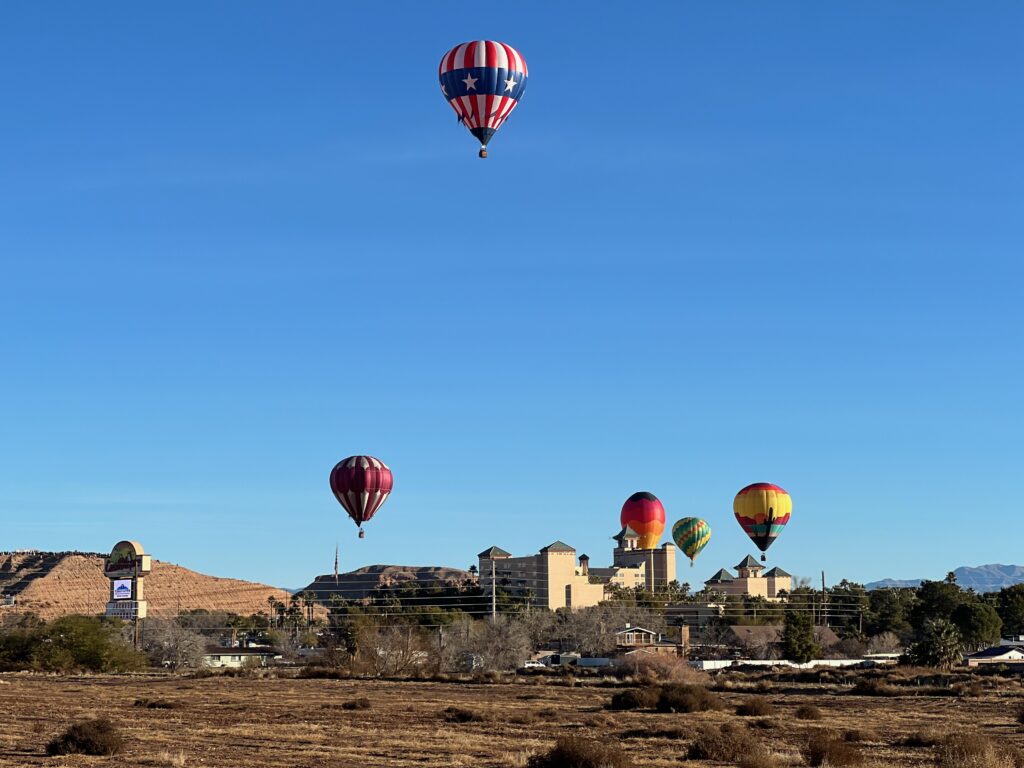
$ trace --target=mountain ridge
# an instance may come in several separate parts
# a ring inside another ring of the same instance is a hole
[[[988,564],[977,566],[961,566],[953,570],[958,584],[965,589],[973,589],[978,592],[987,592],[998,591],[1004,588],[1024,583],[1024,566],[1017,565]],[[895,579],[887,578],[864,584],[866,589],[918,587],[925,579]]]

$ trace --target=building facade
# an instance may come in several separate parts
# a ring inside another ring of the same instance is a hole
[[[627,526],[622,529],[613,539],[618,543],[613,552],[613,568],[624,569],[643,569],[643,586],[648,590],[657,592],[665,590],[670,582],[676,579],[675,545],[667,542],[657,549],[639,549],[639,535]]]
[[[721,569],[704,584],[707,589],[726,595],[761,597],[771,601],[781,601],[792,589],[792,576],[777,566],[764,573],[764,567],[756,560],[749,555],[736,566],[737,572],[735,576],[725,569]]]
[[[479,582],[486,595],[491,593],[492,584],[520,595],[529,595],[531,605],[550,609],[587,607],[597,605],[604,597],[604,585],[600,583],[591,583],[587,565],[577,565],[574,548],[559,540],[540,550],[536,555],[517,557],[498,547],[491,547],[478,555]]]

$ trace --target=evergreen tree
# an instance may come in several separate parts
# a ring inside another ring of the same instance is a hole
[[[787,611],[784,618],[784,624],[781,641],[783,657],[788,660],[801,664],[806,663],[819,656],[822,652],[820,646],[815,642],[811,617],[807,612]]]
[[[1003,623],[1004,629],[1007,635],[1024,635],[1024,584],[1019,584],[1002,589],[998,594],[998,612]]]
[[[960,632],[965,648],[972,651],[988,647],[998,642],[1000,638],[1003,623],[996,610],[990,605],[983,603],[963,603],[953,611],[951,620]]]

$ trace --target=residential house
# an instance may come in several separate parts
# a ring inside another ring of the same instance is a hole
[[[219,667],[239,668],[247,664],[265,666],[283,658],[279,650],[268,647],[227,647],[216,645],[209,645],[204,654],[204,665],[208,667],[221,668]]]

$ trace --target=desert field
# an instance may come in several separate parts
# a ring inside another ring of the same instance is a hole
[[[608,710],[610,696],[627,688],[597,683],[554,684],[522,676],[505,683],[295,679],[228,677],[187,678],[171,676],[70,677],[0,674],[0,766],[100,766],[104,765],[329,768],[383,766],[525,766],[530,755],[548,750],[559,736],[578,735],[621,743],[635,766],[735,765],[737,761],[686,760],[694,733],[729,722],[767,746],[778,765],[807,765],[801,745],[831,735],[850,741],[868,766],[935,766],[934,746],[914,742],[913,733],[980,732],[1002,745],[1024,748],[1024,731],[1015,713],[1022,700],[1019,682],[988,686],[971,696],[858,696],[831,684],[779,682],[754,688],[742,682],[716,685],[726,709],[687,714]],[[115,757],[45,756],[45,743],[73,721],[107,715],[122,728],[128,742],[126,751]],[[736,715],[736,706],[750,700],[754,690],[771,708],[756,718]],[[802,705],[813,705],[820,709],[820,720],[798,720],[795,710]],[[483,719],[462,721],[468,714],[445,712],[450,706],[477,713]],[[351,702],[366,697],[369,708],[355,708]]]

